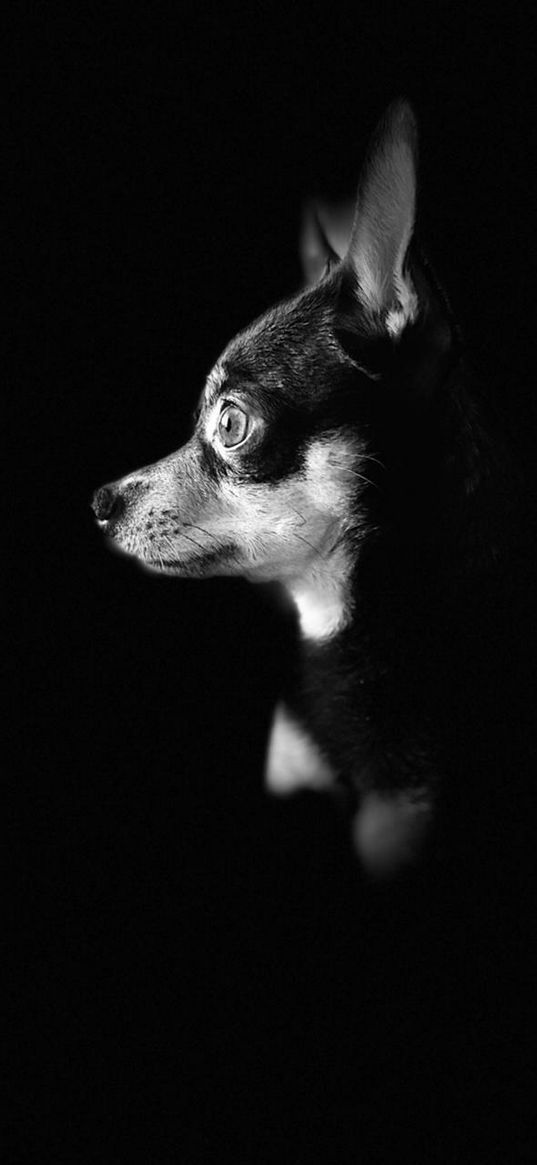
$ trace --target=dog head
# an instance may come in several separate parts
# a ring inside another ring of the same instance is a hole
[[[451,345],[451,328],[421,264],[411,255],[416,201],[416,131],[413,113],[404,101],[392,104],[374,136],[361,180],[347,250],[341,258],[312,225],[303,232],[307,287],[271,310],[232,339],[208,377],[200,398],[191,439],[181,449],[98,490],[92,502],[96,517],[117,548],[137,559],[145,569],[186,577],[228,574],[263,581],[276,580],[291,585],[337,559],[347,564],[375,522],[369,498],[377,477],[381,439],[376,418],[392,414],[392,431],[403,411],[402,399],[426,397]],[[319,278],[311,274],[321,260],[323,268]]]

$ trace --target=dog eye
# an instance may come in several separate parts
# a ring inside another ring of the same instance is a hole
[[[220,416],[218,424],[218,430],[220,439],[225,447],[233,447],[239,444],[245,439],[249,425],[248,417],[238,406],[231,404],[224,407]]]

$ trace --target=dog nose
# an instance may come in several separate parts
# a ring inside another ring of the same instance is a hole
[[[108,520],[119,515],[122,505],[121,496],[118,490],[110,486],[103,486],[94,493],[91,505],[94,512],[98,520]]]

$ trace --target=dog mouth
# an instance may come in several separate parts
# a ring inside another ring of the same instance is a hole
[[[156,570],[183,569],[189,565],[187,561],[173,558],[148,557],[144,556],[139,558],[142,564]]]
[[[229,573],[230,569],[237,560],[237,552],[234,546],[228,545],[206,551],[187,558],[158,556],[154,554],[148,555],[139,555],[138,559],[141,566],[153,572],[164,574],[174,574],[186,577],[201,577],[211,574]]]
[[[158,574],[184,575],[188,573],[188,564],[174,559],[139,558],[138,562],[141,567],[151,573]]]
[[[166,574],[187,577],[201,577],[211,574],[234,573],[233,566],[238,563],[239,555],[237,546],[230,541],[223,541],[218,544],[204,548],[200,545],[194,546],[194,539],[187,534],[188,542],[192,544],[192,552],[188,549],[186,553],[175,553],[175,547],[163,545],[160,553],[158,533],[154,539],[152,532],[131,529],[129,523],[110,517],[104,518],[95,517],[95,524],[105,536],[107,545],[113,552],[133,560],[143,569],[154,574]],[[163,538],[163,542],[171,540]]]

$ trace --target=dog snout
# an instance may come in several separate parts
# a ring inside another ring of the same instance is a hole
[[[120,491],[117,486],[107,485],[98,489],[94,494],[92,500],[91,505],[96,517],[100,521],[109,521],[120,516],[123,508],[123,499]]]

